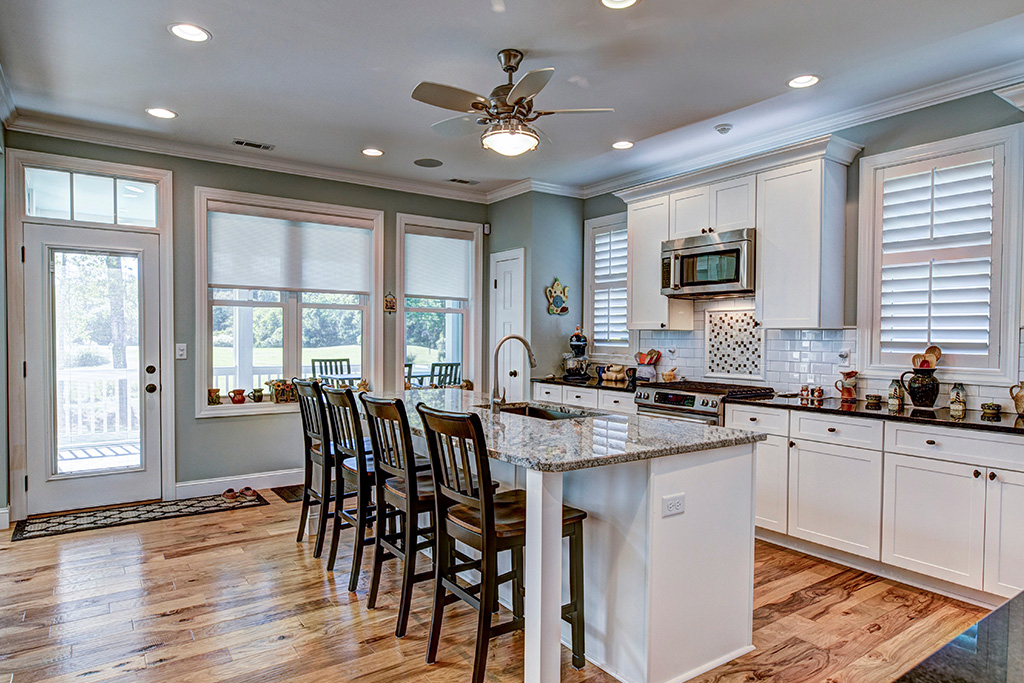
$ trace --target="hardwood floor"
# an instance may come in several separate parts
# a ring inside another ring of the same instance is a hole
[[[267,490],[268,506],[11,543],[7,532],[0,543],[0,683],[58,681],[302,682],[328,680],[377,682],[442,683],[468,680],[472,665],[476,613],[461,603],[448,608],[437,664],[424,664],[430,585],[417,585],[408,635],[399,641],[393,634],[397,605],[398,577],[390,566],[383,577],[377,610],[364,609],[371,553],[367,553],[358,592],[346,592],[350,530],[342,540],[337,577],[325,572],[325,560],[312,559],[312,542],[294,543],[299,505],[288,504]],[[759,542],[755,580],[754,651],[697,679],[704,682],[781,681],[787,683],[889,681],[983,614],[984,610]],[[491,642],[488,681],[522,681],[522,636],[520,632]],[[592,664],[577,672],[569,666],[570,652],[563,647],[563,682],[606,683],[615,680]]]

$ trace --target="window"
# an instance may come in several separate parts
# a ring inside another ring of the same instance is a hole
[[[226,395],[232,390],[266,389],[268,380],[314,375],[313,360],[338,360],[337,370],[349,376],[341,381],[352,384],[365,377],[373,384],[380,380],[373,368],[373,323],[370,306],[375,279],[374,256],[375,229],[380,223],[371,218],[375,212],[202,189],[200,232],[205,241],[204,262],[200,264],[206,323],[203,327],[206,361],[197,414],[217,414],[219,406],[206,410],[206,388],[219,388],[223,405],[232,405]],[[250,403],[239,409],[254,409]]]
[[[405,380],[415,385],[454,385],[466,379],[475,380],[480,358],[477,307],[474,302],[482,299],[479,291],[481,247],[479,225],[400,215],[400,242],[402,250],[404,361],[401,373]]]
[[[627,357],[630,349],[630,339],[627,327],[627,233],[625,213],[587,221],[586,232],[584,327],[591,341],[593,356],[606,358]]]
[[[1021,126],[1017,126],[868,158],[862,162],[861,245],[861,325],[872,368],[910,367],[911,356],[934,344],[943,349],[942,369],[956,368],[958,377],[991,380],[1016,376],[1019,297],[1016,278],[1018,255],[1020,176],[1010,158],[1019,156]]]
[[[157,217],[157,184],[139,180],[29,166],[25,168],[25,204],[27,216],[144,227],[156,227]]]

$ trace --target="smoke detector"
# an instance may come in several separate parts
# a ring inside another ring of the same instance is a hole
[[[719,133],[723,135],[729,133],[732,129],[734,125],[727,123],[723,123],[715,126],[714,129]]]

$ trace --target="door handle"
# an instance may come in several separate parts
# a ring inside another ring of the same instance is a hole
[[[514,378],[518,376],[518,374],[517,370],[512,370],[510,371],[509,372],[509,376]]]
[[[150,383],[146,385],[145,390],[148,393],[154,393],[157,391],[157,387],[154,383]]]

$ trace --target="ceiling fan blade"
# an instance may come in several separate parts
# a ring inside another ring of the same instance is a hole
[[[564,109],[558,110],[536,111],[533,113],[539,116],[554,114],[565,114],[594,113],[599,113],[614,112],[614,109],[610,108],[585,108],[583,109]]]
[[[552,77],[555,69],[550,67],[531,71],[524,75],[508,94],[505,101],[510,105],[514,105],[521,100],[528,101],[534,97],[545,87]]]
[[[480,114],[466,114],[443,120],[433,124],[431,127],[434,131],[443,136],[449,138],[453,138],[474,133],[481,134],[485,128],[476,122],[480,118]]]
[[[476,112],[472,105],[478,102],[488,106],[489,100],[480,95],[465,90],[442,84],[427,82],[420,82],[411,94],[413,99],[438,107],[461,112]]]

